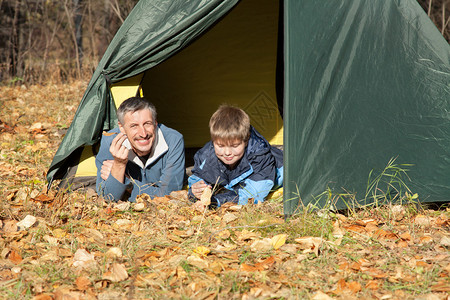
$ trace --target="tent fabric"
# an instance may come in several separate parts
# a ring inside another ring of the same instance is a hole
[[[327,197],[317,197],[328,189],[334,193],[356,193],[356,198],[364,204],[370,172],[373,177],[381,173],[391,159],[395,159],[395,164],[411,164],[403,180],[413,193],[418,193],[420,202],[450,201],[450,47],[419,5],[415,0],[377,1],[370,0],[352,1],[320,1],[320,5],[314,0],[285,0],[285,105],[284,110],[285,146],[285,214],[292,214],[298,206],[313,204],[319,207],[327,207]],[[333,206],[338,209],[347,208],[346,203],[339,199]]]
[[[47,179],[50,186],[54,179],[60,179],[64,177],[69,157],[80,147],[98,142],[102,131],[112,128],[117,124],[116,107],[109,91],[110,84],[135,76],[163,61],[183,48],[199,36],[230,10],[239,0],[197,0],[189,1],[141,0],[136,5],[116,34],[97,67],[82,99],[69,129],[55,155],[47,173]]]

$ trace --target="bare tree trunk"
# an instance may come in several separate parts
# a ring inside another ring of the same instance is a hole
[[[70,32],[74,44],[76,60],[77,67],[75,68],[77,69],[76,72],[79,79],[81,76],[81,68],[80,63],[78,59],[79,55],[77,42],[76,35],[74,28],[74,26],[72,20],[73,20],[72,15],[69,10],[67,2],[69,0],[65,0],[64,7],[66,14],[67,20],[69,27]]]
[[[19,25],[21,0],[16,0],[13,11],[12,29],[9,42],[9,59],[8,70],[10,75],[14,77],[14,76],[18,76],[18,63],[19,41],[20,27]]]
[[[82,37],[82,31],[83,15],[82,4],[82,0],[73,0],[74,5],[75,17],[74,15],[75,32],[75,36],[77,51],[77,55],[78,65],[81,71],[83,58]]]

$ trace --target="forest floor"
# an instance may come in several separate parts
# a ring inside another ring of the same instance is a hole
[[[143,194],[138,200],[139,204],[105,202],[91,192],[58,192],[53,188],[47,193],[46,172],[62,138],[74,115],[87,83],[76,81],[69,84],[0,87],[0,298],[7,299],[330,299],[449,299],[450,287],[450,211],[449,207],[431,208],[408,201],[403,205],[379,205],[337,213],[329,210],[315,210],[309,206],[303,207],[286,221],[283,214],[283,203],[279,196],[258,205],[226,205],[217,210],[193,211],[184,191],[153,199]],[[406,196],[410,201],[416,197]]]

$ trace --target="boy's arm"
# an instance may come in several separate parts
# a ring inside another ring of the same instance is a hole
[[[252,198],[255,203],[263,202],[265,198],[269,193],[273,187],[276,176],[276,168],[275,159],[272,155],[268,154],[269,155],[263,155],[252,158],[251,163],[253,170],[252,174],[237,184],[235,190],[238,195],[238,204],[247,204],[248,199]]]

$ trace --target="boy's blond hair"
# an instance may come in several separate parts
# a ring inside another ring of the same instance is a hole
[[[250,119],[248,115],[241,109],[233,106],[227,105],[221,105],[212,116],[209,123],[210,133],[212,141],[221,140],[229,141],[231,140],[238,139],[247,142],[250,136]]]

